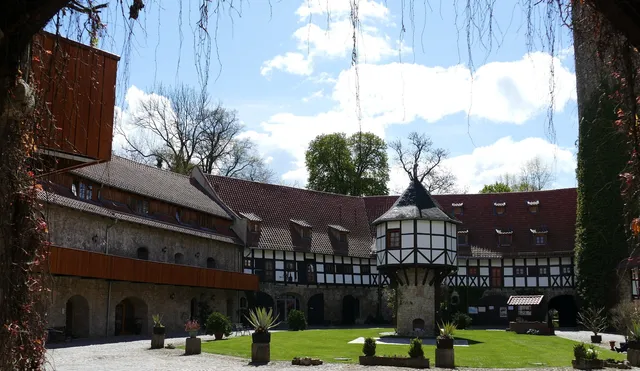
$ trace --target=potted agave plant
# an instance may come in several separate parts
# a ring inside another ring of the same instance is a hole
[[[578,314],[579,319],[579,323],[583,325],[586,329],[594,333],[591,337],[591,343],[601,343],[602,339],[601,335],[598,334],[605,330],[607,326],[607,320],[603,313],[604,308],[594,309],[596,308],[589,308],[584,311]]]
[[[268,363],[270,360],[270,346],[271,334],[269,330],[277,326],[280,322],[277,322],[275,317],[273,316],[272,309],[256,308],[255,310],[251,310],[247,319],[250,325],[254,327],[254,331],[252,334],[252,363]]]
[[[440,335],[436,338],[437,345],[437,349],[453,349],[454,339],[453,335],[456,329],[456,325],[451,322],[442,323],[440,330]]]
[[[151,344],[151,349],[160,349],[164,348],[164,344],[166,328],[161,322],[162,318],[159,314],[154,314],[156,315],[152,315],[153,325],[153,332]]]

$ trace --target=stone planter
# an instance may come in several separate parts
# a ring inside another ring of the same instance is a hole
[[[586,370],[596,369],[600,369],[604,368],[604,361],[599,359],[594,360],[590,360],[582,359],[580,360],[572,360],[572,364],[573,368],[577,369]]]
[[[453,348],[437,348],[435,354],[435,366],[441,368],[455,368],[454,352]]]
[[[185,355],[191,355],[200,354],[201,352],[201,339],[196,337],[191,337],[193,338],[187,338],[186,341],[185,351]]]
[[[416,368],[420,369],[429,368],[429,359],[427,358],[390,357],[368,356],[359,356],[359,365],[376,366],[386,366],[399,367]]]
[[[252,343],[251,354],[251,364],[266,364],[270,362],[270,343]]]
[[[591,342],[597,344],[601,343],[602,339],[601,335],[592,335],[591,338]]]
[[[454,339],[450,338],[441,338],[443,339],[438,338],[436,339],[437,345],[437,349],[453,349],[454,343]]]
[[[631,349],[640,350],[640,341],[632,340],[634,341],[628,341],[627,343],[628,349]]]
[[[151,345],[151,349],[160,349],[164,348],[165,334],[154,334],[156,333],[152,334]]]
[[[627,351],[627,359],[630,365],[634,367],[640,367],[640,350],[636,349],[632,349],[630,345]]]

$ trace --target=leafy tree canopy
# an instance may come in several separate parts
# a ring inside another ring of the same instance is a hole
[[[348,137],[345,133],[321,134],[310,142],[305,158],[309,175],[307,189],[350,195],[383,195],[388,194],[387,183],[389,179],[389,169],[385,141],[372,133],[357,133]]]

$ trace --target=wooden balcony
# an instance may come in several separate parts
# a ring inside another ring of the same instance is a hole
[[[39,130],[36,144],[45,161],[45,173],[68,169],[110,160],[111,154],[114,121],[115,95],[118,56],[43,31],[34,37],[31,50],[31,66],[36,86],[51,113],[50,117],[45,117]]]
[[[86,278],[105,279],[109,280],[174,285],[250,291],[258,291],[259,282],[257,275],[180,265],[148,261],[110,255],[83,250],[51,246],[49,258],[49,272],[54,275],[76,276]]]

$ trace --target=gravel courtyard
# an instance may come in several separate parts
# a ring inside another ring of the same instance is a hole
[[[83,371],[87,370],[96,371],[102,370],[133,371],[156,370],[162,371],[185,370],[250,370],[255,368],[248,364],[248,360],[239,358],[209,354],[205,353],[193,356],[183,356],[184,351],[179,349],[171,349],[149,350],[150,340],[139,340],[119,343],[67,347],[48,350],[46,370],[51,371]],[[368,367],[350,364],[335,363],[325,365],[313,367],[314,370],[325,371],[351,370],[384,371],[398,371],[396,367]],[[293,366],[288,362],[273,362],[269,365],[258,368],[268,370],[300,370],[306,368],[302,366]],[[167,339],[164,344],[184,345],[184,338]],[[573,370],[568,366],[567,368],[545,368],[545,370]],[[202,340],[207,340],[210,338],[205,336]],[[499,369],[487,369],[494,371],[499,371]],[[532,370],[542,370],[540,367]],[[432,364],[436,360],[431,360]],[[516,369],[507,369],[511,371]]]

